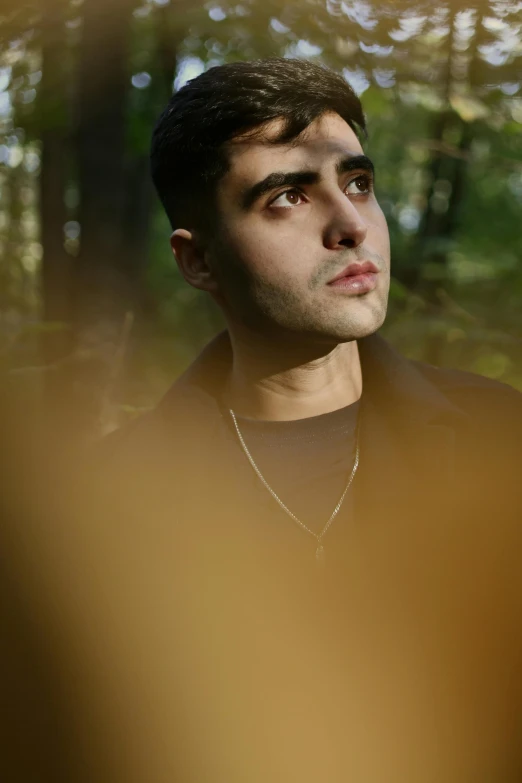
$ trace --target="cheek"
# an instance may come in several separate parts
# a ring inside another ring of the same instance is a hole
[[[368,229],[368,237],[375,250],[387,258],[389,254],[390,244],[388,224],[382,210],[376,203],[375,207],[366,217]]]
[[[282,280],[298,276],[299,270],[305,270],[305,265],[307,242],[301,230],[296,232],[295,225],[290,226],[290,221],[278,220],[272,220],[261,225],[257,223],[242,226],[240,230],[231,233],[230,237],[236,256],[241,259],[242,265],[255,276],[275,281]]]

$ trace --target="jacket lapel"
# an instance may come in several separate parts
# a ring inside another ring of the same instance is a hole
[[[360,436],[361,460],[354,491],[357,514],[403,513],[418,501],[424,509],[431,508],[440,510],[449,496],[454,474],[456,436],[460,427],[467,417],[461,409],[457,408],[426,378],[413,362],[400,355],[380,335],[373,335],[358,341],[363,378],[362,415]],[[222,446],[224,454],[230,455],[230,444],[224,442],[226,430],[218,401],[232,361],[231,348],[227,333],[222,333],[211,342],[162,400],[157,412],[168,440],[175,439],[175,451],[183,450],[183,462],[220,475],[223,466],[212,467]]]
[[[457,408],[431,383],[425,378],[415,364],[399,354],[380,335],[373,335],[358,342],[363,378],[363,396],[361,430],[361,463],[358,502],[367,509],[372,507],[375,513],[393,509],[395,513],[403,513],[417,503],[424,510],[443,511],[451,497],[454,474],[456,439],[460,426],[468,419],[462,410]]]

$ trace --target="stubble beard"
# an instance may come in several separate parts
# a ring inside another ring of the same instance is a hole
[[[366,336],[379,328],[384,320],[385,306],[376,298],[372,304],[367,298],[362,313],[360,297],[329,296],[325,294],[321,297],[318,288],[302,297],[293,289],[282,288],[266,281],[253,287],[252,293],[256,309],[272,324],[287,331],[337,342],[346,342]]]
[[[356,300],[363,297],[326,296],[320,297],[320,292],[325,290],[326,282],[338,270],[339,262],[323,264],[311,277],[303,294],[298,293],[304,283],[297,281],[293,287],[289,281],[283,286],[260,276],[253,277],[229,249],[220,243],[217,262],[223,289],[226,293],[225,315],[234,321],[239,320],[244,327],[259,333],[276,336],[282,332],[330,341],[346,342],[364,337],[376,331],[382,324],[386,314],[387,294],[375,296],[372,301],[365,298],[364,312],[360,312],[362,303]]]
[[[386,302],[376,297],[371,302],[366,295],[364,305],[359,301],[362,297],[348,297],[334,295],[321,297],[317,287],[313,292],[307,289],[301,297],[297,287],[281,286],[265,279],[253,278],[246,275],[238,275],[229,291],[230,310],[233,318],[239,318],[244,326],[254,331],[277,335],[283,332],[336,342],[346,342],[364,337],[374,332],[382,325],[386,312]]]

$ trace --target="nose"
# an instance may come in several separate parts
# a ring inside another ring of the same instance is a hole
[[[367,227],[362,217],[356,207],[344,193],[338,192],[328,205],[327,218],[324,231],[323,242],[325,248],[334,250],[338,249],[355,248],[363,243],[367,235]]]

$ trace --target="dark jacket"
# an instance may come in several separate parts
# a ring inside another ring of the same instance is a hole
[[[115,469],[108,472],[112,497],[126,501],[109,514],[108,530],[119,529],[122,542],[136,541],[132,563],[139,585],[132,589],[135,626],[149,628],[150,638],[168,638],[161,644],[147,643],[146,696],[150,703],[150,683],[176,682],[170,696],[160,699],[166,714],[180,716],[179,727],[197,726],[197,751],[190,757],[191,780],[354,780],[396,783],[516,781],[522,779],[522,496],[521,489],[522,395],[509,387],[466,372],[444,370],[404,359],[377,334],[359,341],[363,380],[360,467],[343,508],[325,537],[326,563],[321,573],[315,568],[314,542],[285,515],[255,476],[217,399],[231,359],[228,337],[220,335],[173,386],[156,410],[106,442]],[[200,761],[213,769],[210,779],[198,773]],[[167,730],[173,718],[163,718]]]
[[[476,525],[481,518],[522,520],[521,493],[522,394],[507,385],[467,372],[442,369],[401,357],[379,334],[358,341],[363,377],[360,466],[352,489],[354,518],[389,518],[430,514],[439,519],[470,518]],[[227,414],[217,403],[231,360],[231,346],[225,333],[216,338],[169,390],[157,409],[111,439],[107,449],[135,466],[138,476],[152,478],[156,469],[174,508],[184,508],[191,519],[207,513],[206,504],[210,503],[214,515],[219,507],[227,517],[245,514],[241,503],[249,505],[248,516],[262,508],[262,514],[280,516],[280,510],[256,478],[241,451]]]

